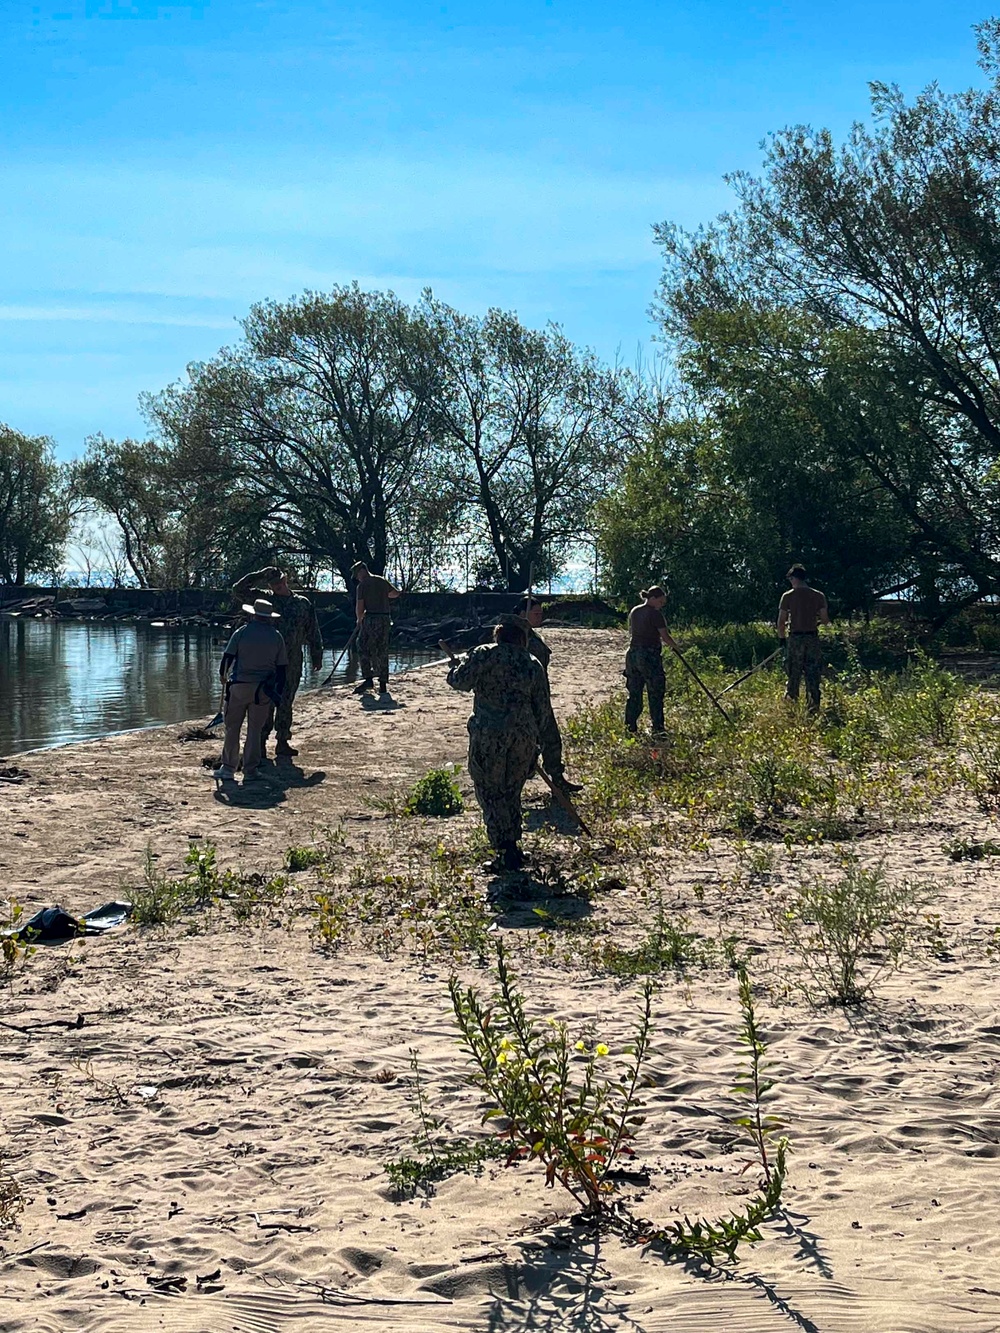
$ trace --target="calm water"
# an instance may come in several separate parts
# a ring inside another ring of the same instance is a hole
[[[219,706],[218,661],[228,633],[204,628],[154,629],[147,626],[0,618],[0,755],[98,737],[109,733],[212,716]],[[390,657],[393,672],[440,655],[422,650],[402,650]],[[340,651],[328,649],[322,670],[313,674],[307,665],[302,689],[314,688],[328,674]],[[345,660],[333,683],[351,682],[358,678],[356,662]]]

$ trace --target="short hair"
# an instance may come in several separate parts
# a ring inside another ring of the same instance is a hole
[[[541,607],[544,605],[541,599],[533,597],[529,595],[525,595],[517,607],[517,614],[524,616],[528,614],[532,608],[536,606]]]
[[[521,626],[511,623],[502,623],[495,626],[493,636],[496,643],[505,643],[523,647],[527,647],[527,634]]]
[[[358,561],[350,568],[350,573],[352,577],[356,577],[359,572],[364,571],[368,572],[368,567],[364,561]]]
[[[640,592],[640,596],[644,599],[666,597],[665,589],[659,585],[652,585],[654,586]]]
[[[791,566],[787,572],[786,578],[793,578],[801,580],[806,580],[807,574],[805,567],[801,563],[796,563]]]

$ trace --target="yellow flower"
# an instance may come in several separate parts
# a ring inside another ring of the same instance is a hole
[[[507,1056],[505,1052],[501,1052],[497,1058],[497,1064],[501,1065],[505,1064],[507,1060]]]
[[[534,1067],[534,1062],[530,1059],[525,1059],[520,1066],[522,1070],[530,1069]]]
[[[575,1044],[574,1049],[580,1052],[584,1051],[586,1049],[585,1044],[582,1040],[578,1040]]]
[[[609,1053],[609,1047],[605,1044],[601,1043],[596,1046],[596,1054],[600,1057],[607,1056]]]

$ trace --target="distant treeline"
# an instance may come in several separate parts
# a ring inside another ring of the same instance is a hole
[[[356,557],[388,570],[407,587],[479,586],[519,590],[548,579],[584,550],[596,555],[600,590],[627,600],[647,581],[666,581],[674,615],[718,622],[769,614],[788,562],[804,560],[840,614],[868,609],[880,596],[904,594],[936,625],[1000,586],[1000,20],[978,29],[986,87],[948,95],[934,85],[908,103],[894,86],[873,85],[873,120],[838,145],[829,132],[796,125],[771,138],[760,176],[734,176],[735,209],[693,235],[666,224],[656,228],[665,268],[654,307],[668,359],[670,382],[600,361],[572,345],[557,327],[529,330],[509,311],[465,316],[427,294],[414,304],[351,286],[253,307],[237,343],[143,403],[151,437],[143,442],[92,437],[78,463],[58,469],[48,441],[0,432],[0,580],[60,569],[70,532],[87,522],[102,567],[145,586],[216,586],[261,563],[288,562],[304,580],[330,574],[346,579]]]

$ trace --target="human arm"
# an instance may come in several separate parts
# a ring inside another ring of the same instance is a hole
[[[274,579],[280,574],[276,567],[271,566],[246,574],[236,581],[232,587],[233,594],[238,597],[245,597],[254,589],[270,590],[273,586]]]
[[[780,642],[784,643],[787,635],[787,626],[789,618],[789,610],[783,597],[779,605],[779,611],[777,621],[777,636]]]
[[[365,603],[361,587],[359,586],[356,598],[355,608],[356,612],[356,623],[360,626],[365,614]]]
[[[224,684],[229,678],[237,657],[238,646],[243,633],[242,626],[233,632],[223,651],[219,671],[220,679]]]
[[[828,605],[825,595],[823,595],[822,603],[818,610],[818,620],[820,624],[827,626],[831,624]]]
[[[401,591],[390,584],[387,589],[387,595],[390,600],[395,600],[401,597]]]
[[[564,773],[564,768],[561,737],[551,704],[551,696],[547,677],[543,669],[532,683],[532,705],[537,731],[542,764],[550,778],[561,779]]]
[[[449,669],[447,679],[448,685],[459,691],[468,692],[474,689],[479,675],[479,662],[482,655],[478,649],[473,649],[464,660],[455,659]]]

